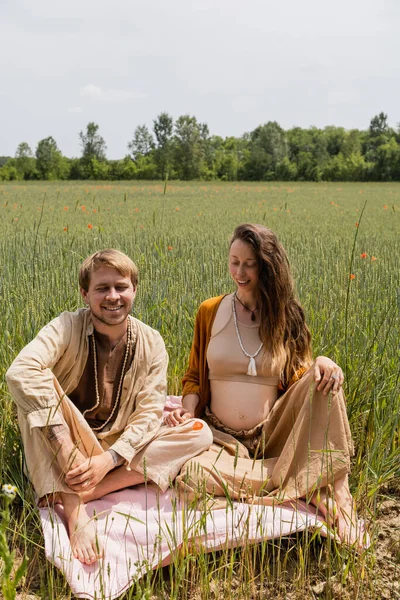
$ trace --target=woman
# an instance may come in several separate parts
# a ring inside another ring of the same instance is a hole
[[[348,476],[353,447],[342,388],[343,372],[330,358],[318,357],[313,363],[311,356],[311,339],[302,308],[296,299],[289,264],[285,251],[274,233],[262,225],[243,224],[236,228],[230,244],[229,270],[236,287],[235,293],[209,299],[201,305],[197,315],[188,371],[183,380],[183,405],[171,413],[166,421],[173,427],[189,418],[203,416],[212,428],[215,442],[210,449],[186,464],[178,479],[181,487],[191,495],[203,483],[210,494],[268,504],[302,498],[316,506],[328,523],[334,524],[340,539],[359,548],[369,543],[356,516],[353,499],[349,491]]]

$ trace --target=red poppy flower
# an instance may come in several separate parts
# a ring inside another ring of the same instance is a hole
[[[362,253],[361,253],[360,257],[363,259],[367,258],[367,254],[368,253],[364,252]]]
[[[93,225],[89,223],[88,226],[89,229],[92,229],[93,227]]]
[[[355,274],[350,274],[350,280],[354,280],[356,276]]]

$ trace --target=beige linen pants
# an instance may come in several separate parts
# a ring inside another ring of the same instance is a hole
[[[152,441],[134,457],[130,464],[130,468],[146,476],[146,480],[155,482],[163,492],[167,489],[171,481],[175,479],[182,466],[193,457],[207,449],[212,443],[213,437],[209,426],[203,421],[199,419],[192,419],[177,427],[161,426]],[[41,429],[37,427],[30,429],[28,422],[19,415],[19,424],[25,453],[27,473],[39,498],[47,494],[58,492],[71,492],[64,482],[64,476],[51,449],[48,444]],[[70,431],[72,439],[81,453],[88,457],[101,454],[110,447],[106,440],[99,440],[89,426],[80,412],[66,395],[62,393],[61,388],[57,389],[56,381],[56,389],[60,397],[59,408]]]
[[[210,504],[215,508],[225,505],[224,496],[260,504],[271,504],[277,501],[286,501],[310,496],[316,490],[324,487],[349,472],[350,458],[354,451],[346,410],[343,392],[326,396],[316,390],[311,369],[284,394],[277,400],[265,421],[250,431],[235,432],[226,428],[213,416],[208,420],[214,437],[214,443],[209,449],[186,463],[177,479],[182,496],[191,500],[204,494],[222,498]]]

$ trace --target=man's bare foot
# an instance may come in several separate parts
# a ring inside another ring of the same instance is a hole
[[[39,499],[38,504],[38,508],[48,508],[53,506],[56,504],[61,504],[62,502],[61,498],[60,493],[56,492],[55,493],[51,493],[44,496]]]
[[[97,486],[88,491],[81,492],[79,495],[82,503],[86,504],[89,502],[96,500],[100,497],[98,492],[97,490]]]
[[[81,500],[77,494],[69,494],[63,493],[61,494],[67,521],[71,547],[74,557],[83,563],[89,565],[103,557],[103,546],[101,540],[98,538],[96,530],[96,523],[94,519],[89,517]]]

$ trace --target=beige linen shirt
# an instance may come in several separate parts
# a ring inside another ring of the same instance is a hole
[[[60,398],[55,386],[56,378],[66,396],[77,387],[86,364],[89,350],[89,336],[94,332],[89,309],[78,309],[75,313],[65,312],[45,326],[38,334],[18,355],[6,374],[7,383],[18,408],[19,418],[26,419],[30,429],[64,423],[60,405]],[[102,431],[97,433],[97,438],[113,449],[125,459],[128,466],[132,460],[156,435],[162,424],[162,414],[166,399],[166,377],[168,362],[168,357],[162,337],[157,331],[135,318],[130,317],[136,348],[134,359],[124,378],[119,409],[116,419]]]

